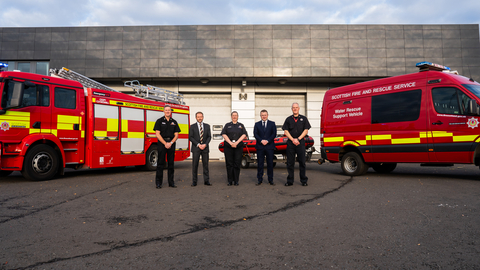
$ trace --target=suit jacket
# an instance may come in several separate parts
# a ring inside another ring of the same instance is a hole
[[[276,138],[277,132],[275,122],[268,120],[267,121],[267,126],[265,130],[263,127],[262,121],[256,122],[254,128],[254,136],[256,140],[256,144],[255,148],[258,149],[275,149],[274,140]],[[265,145],[264,145],[260,142],[263,140],[267,140],[269,144]]]
[[[200,142],[200,134],[197,122],[196,122],[190,126],[189,133],[189,140],[192,142],[191,149],[192,152],[197,151],[202,151],[197,146]],[[206,148],[203,150],[209,152],[209,144],[211,140],[211,133],[209,124],[203,123],[204,133],[203,140],[203,144],[206,144]]]

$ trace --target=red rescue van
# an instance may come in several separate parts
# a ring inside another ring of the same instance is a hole
[[[340,162],[344,173],[351,176],[364,174],[371,167],[378,172],[387,173],[393,171],[398,163],[420,163],[425,166],[450,166],[457,163],[480,165],[480,129],[479,125],[480,113],[480,84],[472,79],[462,76],[446,67],[428,62],[417,63],[420,71],[416,73],[369,81],[328,90],[324,97],[321,122],[321,161]]]

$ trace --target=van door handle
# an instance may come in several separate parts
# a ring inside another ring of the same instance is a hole
[[[444,123],[440,121],[439,121],[432,123],[434,125],[440,125]]]

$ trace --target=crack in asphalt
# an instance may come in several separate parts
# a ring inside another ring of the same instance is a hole
[[[84,195],[76,196],[74,198],[63,201],[56,204],[49,205],[41,207],[24,214],[16,216],[13,216],[7,219],[0,221],[0,225],[1,224],[11,221],[29,216],[37,213],[66,203],[69,202],[94,194],[98,192],[101,192],[112,188],[120,186],[130,182],[125,182],[105,188],[93,191]]]
[[[275,210],[266,213],[248,216],[232,220],[222,221],[213,219],[209,217],[205,217],[206,223],[197,224],[192,226],[192,228],[169,236],[160,237],[156,237],[132,243],[128,243],[125,241],[119,241],[108,249],[90,253],[68,257],[60,258],[55,258],[47,261],[39,262],[23,267],[18,267],[13,269],[27,269],[47,264],[81,258],[87,258],[93,256],[106,254],[115,251],[127,248],[143,246],[143,245],[156,242],[168,242],[172,241],[176,238],[205,230],[206,229],[213,229],[221,227],[226,227],[247,220],[247,221],[267,216],[273,215],[277,213],[286,211],[316,200],[325,197],[325,196],[338,191],[353,181],[353,177],[351,177],[345,181],[338,187],[316,195],[309,199],[304,199],[294,202],[286,204],[285,206]]]

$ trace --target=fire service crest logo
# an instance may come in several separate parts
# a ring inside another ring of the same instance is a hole
[[[467,126],[473,129],[478,127],[478,119],[476,118],[471,117],[473,118],[468,119],[467,124]]]
[[[9,130],[10,126],[8,122],[5,121],[1,123],[0,128],[1,130],[5,131]]]

